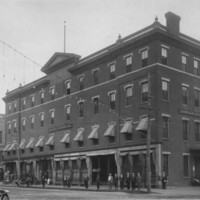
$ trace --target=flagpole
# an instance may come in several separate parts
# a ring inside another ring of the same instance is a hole
[[[64,21],[64,53],[66,52],[66,48],[65,50],[66,46],[66,21]]]

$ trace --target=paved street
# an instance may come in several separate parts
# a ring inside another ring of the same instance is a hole
[[[152,194],[147,194],[144,189],[142,192],[131,192],[123,191],[125,192],[117,191],[118,192],[112,191],[107,191],[106,187],[99,191],[96,191],[95,187],[94,187],[87,191],[83,188],[73,188],[69,190],[65,190],[60,188],[46,188],[44,189],[40,187],[31,188],[11,186],[7,186],[1,185],[1,188],[6,189],[10,191],[9,195],[11,200],[53,200],[53,199],[60,200],[74,200],[78,199],[85,200],[118,200],[141,199],[200,199],[200,187],[180,187],[168,188],[167,190],[157,189],[152,189]]]

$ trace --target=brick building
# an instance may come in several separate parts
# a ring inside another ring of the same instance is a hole
[[[97,173],[99,173],[102,182],[106,182],[108,173],[140,172],[145,178],[146,156],[146,141],[147,109],[150,93],[151,105],[151,142],[150,151],[152,184],[159,185],[159,178],[163,170],[167,172],[170,185],[190,185],[192,176],[200,176],[200,73],[199,69],[200,55],[200,42],[180,32],[180,17],[168,11],[166,15],[166,26],[161,25],[156,18],[154,23],[143,29],[124,38],[119,37],[115,43],[83,59],[79,55],[68,53],[55,53],[43,67],[41,71],[47,74],[42,78],[7,93],[4,99],[6,106],[6,126],[7,144],[4,149],[5,157],[5,170],[9,170],[14,180],[20,160],[21,178],[30,173],[35,181],[40,181],[43,173],[52,179],[54,184],[62,182],[64,175],[71,175],[73,184],[80,184],[85,176],[89,175],[90,182],[94,183]],[[144,131],[135,131],[138,126]]]

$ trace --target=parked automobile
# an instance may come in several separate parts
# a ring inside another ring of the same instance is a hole
[[[9,191],[8,190],[4,190],[0,189],[0,200],[9,200],[9,194],[8,196]]]

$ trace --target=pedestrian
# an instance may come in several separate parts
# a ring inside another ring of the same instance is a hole
[[[87,174],[84,180],[84,184],[86,189],[88,189],[88,186],[89,178]]]
[[[112,190],[113,181],[113,177],[111,173],[110,173],[108,177],[108,180],[109,190]]]
[[[63,187],[65,188],[67,185],[67,177],[68,176],[64,175],[63,182]]]
[[[140,191],[141,187],[142,179],[142,175],[141,177],[140,173],[137,173],[136,181],[137,183],[138,191]]]
[[[45,185],[45,180],[46,182],[45,178],[45,175],[42,175],[42,185],[44,189]]]
[[[101,189],[100,188],[100,177],[98,173],[96,179],[97,190]]]
[[[30,185],[31,179],[30,175],[27,175],[26,180],[26,186],[29,187]]]
[[[130,184],[131,180],[130,173],[128,171],[126,177],[126,182],[127,190],[131,189],[130,188]]]
[[[72,179],[70,174],[67,179],[67,186],[70,187],[71,187],[71,183]]]
[[[124,178],[122,172],[120,175],[120,189],[123,190],[124,188]]]
[[[167,176],[165,172],[163,172],[162,175],[162,189],[166,189],[167,180]]]
[[[136,190],[135,189],[136,184],[136,180],[135,173],[133,171],[131,178],[131,183],[132,191]]]
[[[118,190],[118,177],[116,173],[115,174],[113,179],[115,190]]]

